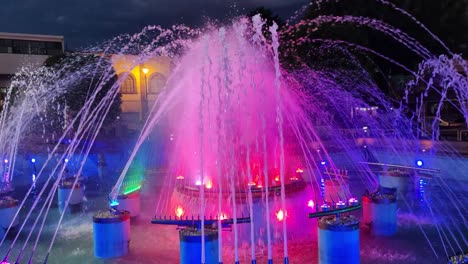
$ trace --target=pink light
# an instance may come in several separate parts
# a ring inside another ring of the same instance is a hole
[[[221,213],[220,217],[218,218],[221,220],[226,220],[227,219],[227,215],[225,213]]]
[[[314,200],[309,200],[307,206],[311,208],[314,208],[314,204],[315,205],[313,201]]]
[[[205,186],[207,189],[211,189],[213,186],[213,184],[211,180],[208,180],[205,185]]]
[[[254,182],[250,182],[249,181],[248,186],[254,186],[257,184]]]
[[[197,180],[195,184],[197,185],[195,186],[201,186],[202,185],[201,180]]]
[[[289,179],[292,181],[297,181],[298,179],[299,178],[294,176]]]
[[[178,218],[182,218],[180,217],[184,214],[184,210],[180,205],[176,208],[175,213],[176,211],[176,215]]]
[[[278,182],[280,181],[280,178],[278,174],[274,179],[277,183]]]
[[[184,179],[184,176],[180,175],[176,177],[177,180],[181,180]]]
[[[296,171],[296,173],[302,173],[305,171],[303,169],[299,168],[297,168]]]
[[[287,214],[282,210],[280,209],[276,214],[275,212],[277,220],[279,221],[283,221],[283,220]]]

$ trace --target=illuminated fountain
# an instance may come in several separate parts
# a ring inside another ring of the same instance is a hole
[[[429,220],[430,225],[419,222],[413,223],[427,243],[414,251],[425,257],[432,251],[438,260],[464,251],[465,209],[457,188],[466,186],[463,171],[467,165],[450,146],[436,140],[438,132],[435,128],[430,148],[423,147],[419,137],[423,130],[406,111],[401,101],[399,108],[372,82],[358,62],[350,57],[356,72],[317,70],[304,64],[301,69],[287,69],[281,60],[297,51],[298,47],[312,41],[361,49],[381,57],[385,56],[358,46],[338,41],[307,38],[307,34],[328,23],[351,23],[370,27],[393,37],[425,60],[418,81],[427,81],[422,73],[432,69],[456,83],[459,99],[465,99],[465,79],[457,75],[451,64],[461,59],[456,56],[436,58],[415,40],[380,21],[354,17],[326,16],[289,25],[278,34],[276,24],[268,27],[257,15],[253,20],[242,18],[224,26],[193,30],[178,25],[166,31],[158,27],[148,27],[134,36],[120,36],[100,48],[88,51],[104,55],[91,65],[73,74],[47,74],[27,83],[32,93],[38,80],[43,80],[39,94],[27,94],[39,102],[53,101],[47,95],[59,87],[66,87],[90,74],[98,81],[85,106],[55,139],[38,165],[34,164],[33,184],[22,201],[11,202],[12,207],[22,208],[22,214],[9,212],[8,229],[19,223],[18,233],[11,242],[4,237],[0,244],[5,248],[5,263],[15,252],[19,263],[32,243],[30,259],[47,263],[53,246],[61,226],[72,221],[61,211],[51,228],[46,220],[49,213],[56,213],[53,206],[54,194],[59,193],[64,209],[83,198],[74,191],[81,187],[79,176],[62,184],[67,167],[62,161],[74,157],[77,165],[72,175],[81,175],[99,130],[125,76],[113,83],[109,81],[115,77],[111,66],[105,64],[107,56],[135,54],[129,69],[142,65],[154,56],[168,56],[173,60],[174,68],[163,91],[158,96],[122,169],[109,196],[96,198],[92,227],[84,227],[88,232],[93,228],[94,255],[100,258],[120,257],[124,261],[148,262],[155,256],[168,256],[167,263],[269,262],[302,262],[339,263],[380,262],[385,256],[383,250],[397,250],[382,237],[374,240],[359,230],[359,210],[363,205],[363,221],[370,224],[375,235],[405,235],[400,220],[403,215]],[[135,164],[137,154],[156,130],[167,132],[168,144],[163,168]],[[28,123],[15,115],[3,123],[2,140],[17,134],[19,124]],[[27,108],[40,117],[46,107],[28,101],[9,112],[20,113]],[[102,101],[95,96],[108,81],[112,86]],[[5,144],[4,148],[11,163],[15,158],[15,147]],[[417,200],[404,190],[410,184],[415,185]],[[4,182],[8,183],[14,173],[3,173]],[[92,236],[87,232],[83,237],[87,247]],[[288,35],[305,35],[293,41],[288,41]],[[181,229],[167,231],[163,225],[173,225]],[[71,134],[69,145],[58,144]],[[435,79],[426,83],[428,89],[434,89]],[[93,76],[102,63],[103,75]],[[144,210],[148,201],[155,203],[153,208]],[[141,228],[144,221],[158,225]],[[150,173],[159,168],[165,173],[155,175]],[[77,263],[90,262],[87,255]],[[405,173],[395,172],[395,167],[403,168]],[[357,200],[366,191],[366,200]],[[67,193],[61,186],[70,186]],[[28,242],[36,233],[35,242]],[[402,247],[412,243],[411,238]],[[463,112],[467,106],[459,106]]]

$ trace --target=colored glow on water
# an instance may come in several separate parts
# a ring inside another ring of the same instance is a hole
[[[176,208],[175,213],[178,218],[181,218],[184,214],[184,210],[180,205]]]
[[[278,221],[283,221],[286,215],[286,214],[281,208],[279,211],[275,213],[276,217]]]
[[[124,191],[125,196],[126,195],[139,190],[141,189],[141,186],[134,186],[136,187],[132,187]]]
[[[315,204],[313,200],[309,200],[307,204],[308,207],[313,208],[314,208]]]

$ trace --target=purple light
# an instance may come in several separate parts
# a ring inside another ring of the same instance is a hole
[[[8,163],[10,161],[8,159],[4,159],[4,163]]]
[[[326,162],[325,161],[321,161],[320,165],[321,164],[322,165],[326,165]]]

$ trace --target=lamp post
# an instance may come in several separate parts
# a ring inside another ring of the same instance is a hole
[[[145,79],[145,88],[144,105],[144,109],[143,113],[145,117],[148,115],[148,82],[147,75],[149,71],[149,69],[143,66],[142,71],[144,73]]]

